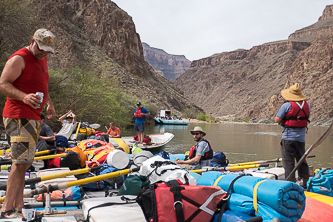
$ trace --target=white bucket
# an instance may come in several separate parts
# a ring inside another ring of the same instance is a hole
[[[123,151],[116,149],[110,152],[107,157],[107,161],[108,165],[114,167],[118,169],[123,169],[128,166],[129,162],[129,159],[128,154]]]

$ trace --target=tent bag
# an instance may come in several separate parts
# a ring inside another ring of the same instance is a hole
[[[217,209],[217,204],[222,200],[226,193],[220,187],[214,186],[181,185],[177,180],[172,180],[166,183],[158,183],[151,185],[148,189],[138,196],[137,201],[140,206],[141,207],[147,221],[154,222],[183,222],[187,221],[198,222],[209,222]]]

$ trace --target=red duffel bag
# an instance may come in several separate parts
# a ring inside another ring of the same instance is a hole
[[[219,187],[215,186],[185,185],[180,184],[176,179],[165,183],[158,183],[151,185],[148,189],[138,196],[137,201],[142,209],[147,221],[152,222],[209,222],[212,218],[217,208],[218,203],[226,196],[226,192]]]

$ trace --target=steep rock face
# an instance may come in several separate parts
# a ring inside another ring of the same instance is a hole
[[[333,52],[332,39],[333,30],[332,13],[333,6],[327,6],[318,22],[306,28],[297,31],[291,35],[288,40],[273,42],[254,47],[249,50],[239,50],[217,54],[207,58],[193,61],[190,68],[175,81],[178,87],[183,90],[185,97],[202,107],[207,113],[217,117],[232,115],[239,119],[249,118],[255,121],[271,122],[283,100],[280,94],[281,89],[286,88],[296,82],[302,83],[304,94],[308,96],[308,100],[312,107],[312,121],[322,123],[332,120],[332,75],[332,56]]]
[[[59,0],[55,1],[49,0],[35,0],[34,2],[39,10],[39,16],[41,21],[45,21],[46,27],[53,31],[56,36],[56,54],[49,56],[49,67],[52,69],[65,69],[79,65],[87,65],[94,68],[98,67],[100,72],[101,78],[117,80],[121,88],[128,93],[141,98],[145,98],[154,103],[161,109],[169,109],[173,108],[176,111],[180,111],[188,107],[194,107],[193,104],[183,97],[172,83],[162,76],[156,73],[148,63],[144,59],[142,46],[139,34],[136,33],[135,26],[130,16],[111,1],[107,0],[84,0],[80,1],[70,0]],[[99,67],[104,66],[103,70]]]
[[[142,43],[144,55],[144,59],[158,72],[162,74],[163,76],[172,81],[174,80],[187,70],[190,67],[191,63],[184,55],[172,55],[167,53],[163,50],[151,47],[146,43]]]

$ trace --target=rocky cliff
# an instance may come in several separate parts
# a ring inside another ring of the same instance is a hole
[[[332,65],[333,53],[333,43],[332,39],[333,29],[333,5],[326,7],[318,22],[312,25],[296,31],[286,40],[268,43],[253,47],[249,50],[239,50],[221,53],[192,62],[190,68],[178,78],[175,82],[183,92],[185,97],[204,109],[207,113],[217,117],[231,116],[241,120],[247,118],[256,122],[271,122],[283,100],[280,94],[281,89],[286,88],[296,82],[302,83],[304,94],[308,96],[308,100],[312,107],[312,121],[318,123],[324,123],[333,120],[333,103],[332,99],[333,73]],[[189,83],[188,79],[195,80]]]
[[[187,70],[190,67],[191,63],[184,55],[172,55],[165,52],[164,50],[151,47],[146,43],[142,43],[144,55],[144,59],[158,72],[169,80],[172,81],[174,80]]]
[[[185,99],[181,93],[164,77],[155,72],[152,68],[144,59],[142,44],[138,33],[136,33],[135,25],[131,17],[114,3],[108,0],[84,0],[80,1],[72,0],[59,0],[55,1],[49,0],[35,0],[34,5],[38,8],[40,21],[44,21],[44,25],[55,33],[57,43],[56,54],[49,56],[49,67],[55,69],[66,69],[78,65],[88,65],[100,71],[101,78],[103,78],[107,81],[110,79],[117,81],[121,88],[128,93],[138,97],[147,99],[162,109],[172,109],[176,111],[180,111],[189,107],[194,107],[192,103]]]

